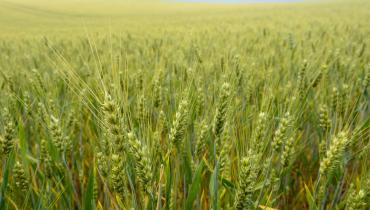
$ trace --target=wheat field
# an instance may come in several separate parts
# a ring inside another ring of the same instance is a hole
[[[206,210],[250,210],[254,209],[277,210],[307,209],[314,210],[370,210],[370,50],[370,2],[365,0],[345,1],[308,1],[291,3],[233,4],[177,3],[164,1],[130,1],[68,0],[64,1],[24,0],[0,1],[0,209],[41,209]]]

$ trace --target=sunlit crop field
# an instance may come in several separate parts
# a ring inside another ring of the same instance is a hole
[[[314,210],[364,210],[370,208],[370,87],[370,2],[364,0],[268,4],[192,4],[163,2],[81,1],[14,0],[0,2],[0,209],[56,209],[193,210],[307,209]]]

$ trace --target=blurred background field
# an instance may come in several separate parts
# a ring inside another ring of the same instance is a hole
[[[28,1],[24,0],[2,1],[0,3],[0,17],[1,31],[0,36],[38,36],[64,34],[71,36],[84,34],[88,32],[136,32],[148,34],[157,31],[178,31],[179,29],[188,34],[196,31],[209,29],[209,27],[218,28],[236,26],[231,30],[238,31],[256,26],[260,28],[277,27],[292,29],[297,28],[291,32],[298,31],[303,24],[314,25],[319,22],[332,22],[332,27],[336,24],[351,24],[355,27],[363,27],[367,25],[370,17],[368,1],[310,1],[294,3],[229,4],[183,3],[156,1],[144,1],[114,0],[104,1],[94,0],[90,1],[80,0],[53,1],[33,0]]]

